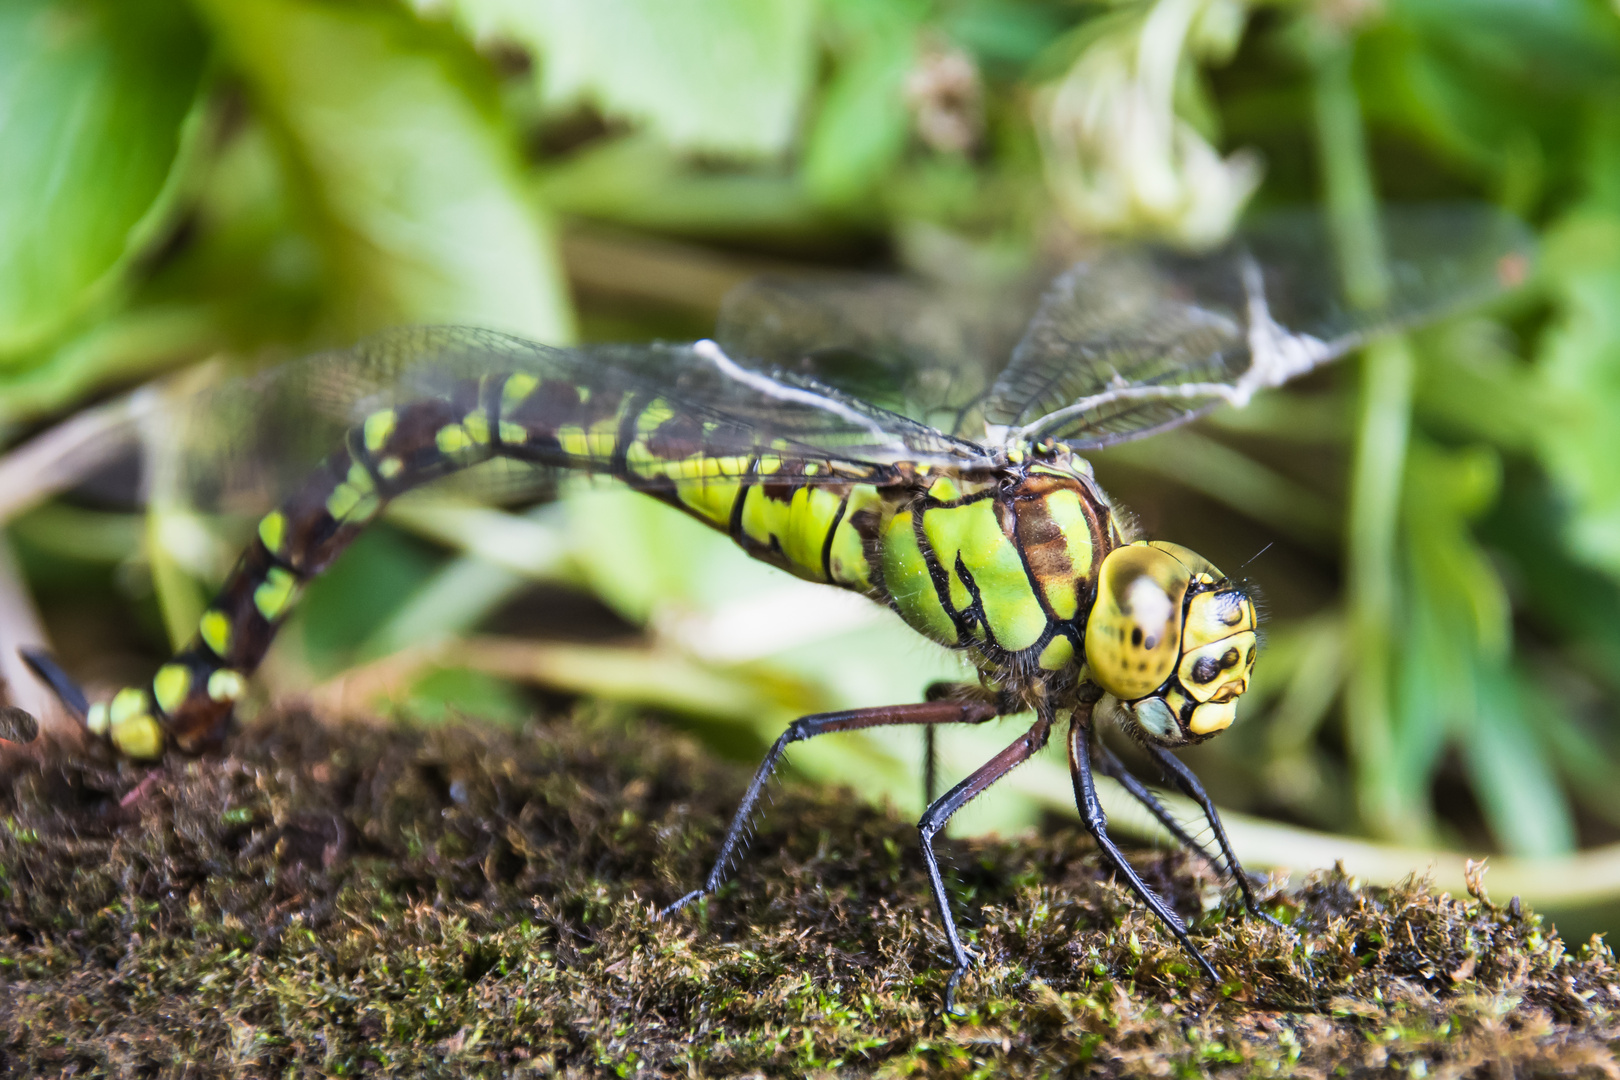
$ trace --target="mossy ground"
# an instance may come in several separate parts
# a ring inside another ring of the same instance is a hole
[[[1539,917],[1514,905],[1432,894],[1421,884],[1384,891],[1321,875],[1270,902],[1311,948],[1240,912],[1207,871],[1183,855],[1142,852],[1137,866],[1185,912],[1228,985],[1218,991],[1193,977],[1172,939],[1117,885],[1077,826],[1025,841],[944,843],[983,968],[961,988],[967,1018],[942,1017],[943,950],[911,824],[840,794],[788,786],[734,881],[717,899],[661,924],[650,913],[701,878],[745,777],[675,734],[578,717],[523,729],[327,727],[296,713],[275,716],[237,737],[227,755],[139,770],[82,759],[19,767],[0,783],[0,1066],[12,1074],[212,1076],[395,1074],[940,1075],[1616,1075],[1620,979],[1600,942],[1569,949]]]

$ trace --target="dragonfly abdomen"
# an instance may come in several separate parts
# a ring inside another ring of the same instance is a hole
[[[808,579],[871,593],[876,587],[870,561],[884,500],[879,486],[860,480],[892,480],[892,469],[794,451],[784,446],[748,447],[741,453],[714,453],[712,447],[735,445],[731,433],[675,407],[657,395],[595,387],[518,372],[457,381],[436,395],[369,413],[295,494],[261,520],[254,540],[203,615],[194,638],[144,687],[127,688],[92,712],[91,724],[132,757],[156,757],[167,739],[194,753],[221,740],[236,702],[305,584],[328,566],[392,499],[412,488],[496,457],[612,475],[731,534],[749,553]]]

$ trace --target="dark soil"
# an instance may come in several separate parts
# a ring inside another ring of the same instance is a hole
[[[15,768],[0,783],[0,1066],[8,1074],[184,1076],[549,1074],[765,1075],[1280,1075],[1615,1076],[1620,989],[1612,956],[1599,940],[1569,948],[1541,918],[1512,904],[1432,894],[1421,882],[1386,891],[1327,874],[1268,902],[1304,942],[1242,913],[1233,893],[1189,857],[1144,851],[1136,865],[1173,899],[1227,983],[1218,989],[1198,979],[1173,941],[1111,876],[1078,826],[1019,842],[944,843],[970,937],[987,962],[962,985],[963,1019],[941,1016],[945,951],[910,824],[841,792],[788,787],[731,885],[716,899],[658,924],[651,913],[701,879],[745,776],[650,723],[629,729],[578,717],[522,730],[328,728],[301,714],[280,714],[240,735],[228,756],[170,761],[152,772],[84,758]]]

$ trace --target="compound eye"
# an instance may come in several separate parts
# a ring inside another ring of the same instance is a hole
[[[1085,630],[1085,656],[1094,679],[1104,689],[1124,701],[1140,698],[1157,689],[1175,668],[1181,645],[1182,602],[1192,577],[1187,568],[1169,554],[1143,544],[1133,544],[1110,551],[1100,568],[1097,599]]]

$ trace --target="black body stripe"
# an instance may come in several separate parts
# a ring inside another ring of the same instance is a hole
[[[834,581],[830,564],[831,549],[833,544],[834,538],[847,510],[850,494],[846,492],[842,499],[824,538],[821,556],[821,562],[824,579],[830,584]]]
[[[739,479],[739,489],[732,506],[728,526],[728,533],[732,540],[746,551],[750,550],[744,539],[741,522],[747,496],[753,480],[757,479],[760,457],[756,455],[750,459],[748,467]]]
[[[629,472],[627,458],[629,448],[635,439],[640,419],[653,402],[653,395],[646,392],[635,392],[625,401],[616,438],[616,444],[610,459],[609,468],[611,475],[628,481],[632,479]]]
[[[965,645],[973,641],[969,626],[962,613],[956,610],[950,596],[948,575],[939,562],[937,554],[928,540],[923,527],[924,512],[913,511],[913,529],[915,538],[930,573],[930,577],[943,610],[950,616],[957,631],[959,641]]]

